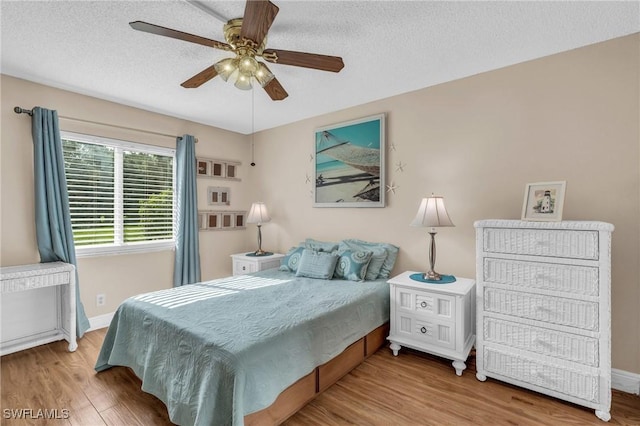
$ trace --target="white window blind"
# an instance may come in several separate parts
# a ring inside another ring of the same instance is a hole
[[[63,149],[74,240],[78,254],[95,254],[113,252],[144,251],[154,248],[173,246],[174,238],[174,150],[97,137],[62,132]]]

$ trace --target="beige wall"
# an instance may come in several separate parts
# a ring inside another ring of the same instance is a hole
[[[0,260],[2,266],[35,263],[39,261],[35,237],[31,121],[28,116],[15,114],[12,107],[30,108],[38,106],[57,110],[59,115],[78,119],[94,121],[173,135],[192,134],[200,140],[195,149],[198,156],[242,161],[239,171],[240,182],[198,178],[199,209],[208,209],[206,202],[207,186],[228,186],[231,190],[231,210],[248,210],[252,200],[249,193],[248,174],[250,159],[249,140],[247,136],[60,90],[3,75],[1,79],[1,158],[0,183],[1,199]],[[81,296],[87,315],[91,317],[113,312],[122,301],[129,296],[172,286],[174,253],[170,250],[150,253],[79,258],[78,262]],[[228,255],[250,249],[246,231],[200,232],[202,279],[210,279],[231,274],[231,261]],[[64,130],[175,148],[175,139],[119,129],[114,127],[85,124],[61,118],[60,127]],[[95,300],[98,293],[106,294],[107,304],[97,308]]]
[[[521,64],[303,121],[256,134],[256,162],[265,166],[254,169],[255,182],[272,212],[273,221],[264,227],[265,245],[283,251],[307,237],[335,241],[348,237],[395,243],[402,248],[394,271],[423,270],[427,263],[427,234],[425,229],[408,227],[422,198],[434,192],[444,196],[449,213],[456,227],[440,229],[437,238],[437,270],[471,278],[475,275],[474,220],[495,218],[520,219],[525,183],[544,181],[567,180],[567,188],[563,218],[570,220],[598,220],[614,223],[612,289],[613,367],[640,374],[640,183],[639,90],[640,36],[630,36]],[[312,208],[311,183],[306,183],[306,176],[312,176],[313,128],[380,113],[387,114],[387,145],[394,144],[396,149],[387,151],[387,182],[399,186],[395,193],[387,193],[388,205],[383,209]],[[396,169],[399,162],[406,164],[403,172]]]
[[[640,106],[640,35],[626,37],[322,116],[255,134],[257,167],[250,168],[250,137],[2,76],[1,146],[1,264],[5,266],[38,261],[33,222],[33,183],[30,120],[12,113],[13,105],[29,108],[35,104],[57,110],[62,115],[173,134],[189,133],[198,136],[197,155],[241,160],[241,183],[230,183],[233,209],[246,209],[259,198],[267,203],[274,220],[263,227],[263,248],[282,252],[307,237],[336,241],[348,237],[395,243],[402,249],[394,272],[426,268],[427,231],[409,227],[421,198],[433,192],[443,195],[455,227],[439,231],[437,270],[471,278],[475,275],[474,220],[493,218],[520,218],[525,183],[554,180],[567,180],[564,219],[608,221],[616,226],[613,239],[613,367],[640,374]],[[311,186],[305,179],[313,176],[313,128],[383,112],[387,115],[387,144],[397,148],[387,152],[387,182],[399,186],[395,193],[388,193],[386,209],[312,209]],[[90,317],[114,311],[125,296],[171,286],[173,252],[79,259],[83,303]],[[229,255],[255,246],[255,228],[251,224],[246,231],[200,233],[203,279],[231,274]],[[61,119],[62,129],[173,147],[174,140],[100,126],[82,126]],[[200,205],[204,206],[207,185],[219,185],[199,180]],[[95,294],[107,293],[107,307],[95,308]],[[404,171],[396,170],[399,162],[405,164]]]

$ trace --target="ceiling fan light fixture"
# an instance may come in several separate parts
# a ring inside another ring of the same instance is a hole
[[[288,93],[265,65],[255,58],[260,58],[266,62],[339,73],[345,65],[341,57],[286,50],[266,49],[268,33],[280,8],[269,0],[246,0],[243,18],[230,19],[223,27],[224,36],[227,43],[141,21],[128,22],[130,26],[135,30],[197,44],[235,54],[235,58],[226,58],[208,67],[182,83],[181,86],[188,89],[199,87],[218,76],[225,82],[232,83],[242,90],[252,89],[255,82],[259,83],[272,100],[280,101],[288,97]],[[195,4],[201,2],[188,0]]]
[[[238,69],[237,62],[237,58],[226,58],[213,65],[216,71],[224,81],[228,81],[231,76]]]
[[[250,56],[244,56],[239,59],[238,69],[239,69],[241,73],[252,75],[257,71],[259,67],[258,62],[254,57]]]
[[[248,90],[252,89],[251,76],[250,74],[239,72],[235,85],[238,89],[244,90]]]
[[[274,74],[270,72],[270,71],[262,62],[258,62],[258,68],[254,75],[255,78],[262,87],[266,86],[269,82],[275,78]]]

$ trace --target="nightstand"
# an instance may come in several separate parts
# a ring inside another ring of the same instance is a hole
[[[390,348],[395,357],[403,346],[440,356],[451,360],[458,376],[466,369],[466,360],[475,341],[475,280],[457,277],[455,282],[448,284],[432,284],[411,280],[410,275],[418,272],[408,271],[389,279],[391,304],[390,323],[390,334],[387,339],[391,342]]]
[[[231,254],[233,265],[233,275],[241,275],[279,267],[282,259],[285,255],[276,253],[266,256],[249,256],[248,253]]]

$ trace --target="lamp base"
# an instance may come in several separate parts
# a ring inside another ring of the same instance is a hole
[[[269,256],[273,255],[274,253],[261,250],[256,250],[258,251],[247,253],[246,252],[246,256],[254,257]]]
[[[428,271],[423,274],[423,279],[435,281],[438,281],[442,279],[442,275],[432,270]]]

